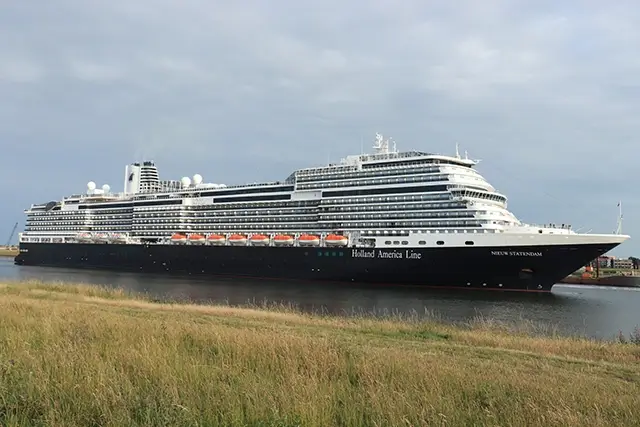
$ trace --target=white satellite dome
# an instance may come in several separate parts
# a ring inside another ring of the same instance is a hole
[[[90,191],[92,191],[96,189],[96,183],[92,181],[89,181],[87,185],[87,189]]]
[[[102,189],[105,194],[109,193],[110,189],[110,186],[108,184],[104,184],[102,187]]]
[[[192,179],[194,181],[192,181],[194,185],[198,185],[202,183],[203,177],[199,174],[195,174]]]
[[[191,183],[191,179],[188,177],[184,177],[181,179],[181,183],[183,187],[189,187]]]

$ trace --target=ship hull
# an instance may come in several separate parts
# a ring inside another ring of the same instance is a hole
[[[396,286],[400,285],[426,287],[549,292],[553,285],[591,260],[615,247],[619,243],[603,243],[593,244],[501,247],[426,248],[379,249],[375,248],[239,247],[230,246],[172,245],[22,243],[14,263],[21,265],[62,267],[159,273],[176,273],[192,275],[224,276],[340,282]]]

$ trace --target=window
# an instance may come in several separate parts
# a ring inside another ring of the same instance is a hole
[[[436,241],[437,245],[444,245],[444,241],[437,241],[437,243]]]
[[[467,241],[466,240],[465,245],[474,245],[474,242],[472,241]]]

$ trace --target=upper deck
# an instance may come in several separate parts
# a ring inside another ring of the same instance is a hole
[[[457,151],[454,157],[419,151],[399,152],[391,139],[385,139],[377,132],[373,146],[374,152],[369,154],[352,155],[342,159],[340,163],[316,167],[301,168],[293,172],[283,181],[277,181],[231,185],[202,182],[202,175],[196,174],[191,178],[185,177],[179,180],[160,180],[156,165],[153,161],[136,162],[126,166],[124,188],[122,192],[113,192],[108,184],[100,188],[92,181],[87,184],[87,191],[83,194],[75,194],[65,197],[58,201],[31,205],[25,212],[43,210],[58,210],[78,205],[131,202],[132,203],[172,198],[186,198],[281,192],[292,192],[298,189],[298,183],[334,178],[343,178],[356,177],[361,178],[388,175],[385,171],[412,169],[417,167],[422,168],[427,172],[435,172],[437,167],[444,164],[455,165],[472,168],[477,162],[466,157],[461,157]]]

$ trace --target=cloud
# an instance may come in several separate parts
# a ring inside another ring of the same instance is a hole
[[[6,58],[0,62],[0,82],[9,83],[33,83],[38,81],[42,78],[44,73],[43,70],[31,61],[17,60]]]
[[[74,78],[90,82],[107,82],[121,79],[121,78],[125,77],[125,72],[121,67],[112,65],[95,63],[89,61],[73,60],[69,65],[69,74]]]
[[[10,2],[0,8],[0,86],[0,142],[9,161],[0,172],[7,176],[24,175],[24,158],[30,165],[26,182],[43,183],[27,193],[9,185],[0,188],[0,196],[14,204],[1,210],[0,216],[17,217],[19,209],[38,199],[47,199],[83,189],[88,179],[119,184],[123,164],[142,156],[156,159],[164,176],[175,177],[199,172],[212,181],[232,183],[284,178],[295,168],[321,164],[368,148],[375,130],[393,135],[400,148],[452,153],[456,142],[473,156],[485,159],[478,167],[510,200],[510,208],[526,220],[580,223],[606,231],[618,199],[627,200],[625,216],[640,215],[636,189],[629,183],[637,181],[639,87],[638,83],[640,34],[635,30],[640,13],[634,2],[624,0],[612,5],[590,0],[579,7],[547,0],[375,1],[368,2],[249,0],[241,3],[199,0],[111,1],[62,0],[52,3]],[[640,246],[628,243],[629,250],[640,252]]]

